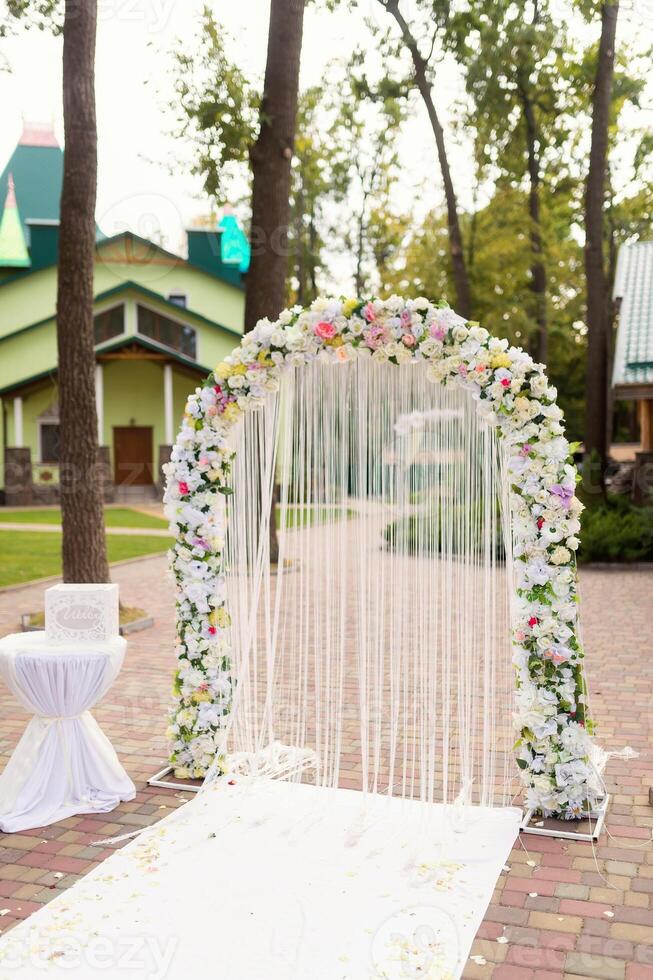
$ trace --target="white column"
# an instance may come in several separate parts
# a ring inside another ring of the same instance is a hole
[[[163,376],[164,384],[164,413],[165,445],[172,445],[174,440],[173,423],[173,378],[172,365],[169,363],[165,363]]]
[[[14,444],[17,449],[23,447],[24,436],[23,423],[23,400],[21,396],[15,396],[13,401],[14,421]]]
[[[103,379],[103,365],[98,362],[95,367],[95,393],[98,435],[98,443],[101,447],[104,443],[104,402]]]

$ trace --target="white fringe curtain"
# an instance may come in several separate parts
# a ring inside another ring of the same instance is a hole
[[[480,418],[468,392],[431,383],[421,362],[398,366],[359,359],[343,364],[317,362],[284,372],[280,392],[269,397],[263,409],[245,414],[234,433],[233,493],[227,504],[227,570],[235,694],[227,735],[232,764],[336,786],[434,801],[505,805],[511,801],[514,769],[512,719],[514,683],[510,644],[511,548],[503,454],[495,431]],[[280,562],[270,568],[269,516],[275,493]]]

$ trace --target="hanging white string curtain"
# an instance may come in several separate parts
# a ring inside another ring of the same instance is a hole
[[[431,384],[420,362],[399,366],[360,359],[344,364],[317,362],[284,372],[279,393],[268,396],[264,408],[247,414],[235,429],[232,493],[227,506],[227,577],[233,651],[234,703],[229,725],[229,752],[254,754],[277,742],[316,754],[313,777],[319,786],[340,786],[446,802],[457,800],[493,805],[510,802],[513,769],[511,725],[514,684],[510,646],[511,552],[502,458],[496,432],[481,419],[467,391]],[[278,530],[279,568],[270,570],[268,521],[275,478],[279,483]]]

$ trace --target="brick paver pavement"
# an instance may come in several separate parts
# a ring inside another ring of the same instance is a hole
[[[463,977],[499,980],[548,980],[594,978],[613,980],[653,980],[653,809],[648,802],[648,791],[653,782],[653,571],[589,570],[581,572],[582,614],[594,716],[598,722],[601,744],[609,750],[631,745],[641,754],[630,762],[612,758],[607,767],[607,784],[613,796],[607,830],[595,848],[585,843],[524,836],[509,858],[510,871],[501,876]],[[165,559],[156,557],[113,568],[125,603],[146,608],[155,618],[155,626],[130,638],[123,672],[95,713],[136,784],[137,797],[111,813],[73,817],[47,828],[0,837],[0,927],[4,931],[67,887],[110,852],[89,846],[95,840],[150,824],[183,801],[185,793],[147,788],[144,781],[165,761],[164,719],[173,667],[173,586],[167,575]],[[0,636],[16,630],[19,614],[41,607],[43,585],[0,594]],[[0,765],[4,765],[28,718],[3,687],[0,691]]]

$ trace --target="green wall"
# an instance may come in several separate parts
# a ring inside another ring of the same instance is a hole
[[[104,419],[102,444],[110,447],[111,464],[113,468],[113,427],[134,425],[153,427],[153,450],[152,467],[155,474],[158,461],[158,447],[165,443],[163,376],[163,363],[151,361],[129,361],[118,360],[103,363]],[[34,470],[38,473],[39,452],[38,437],[38,417],[57,401],[57,385],[53,382],[23,398],[23,445],[30,448]],[[188,395],[196,389],[198,382],[173,366],[173,439],[179,429]],[[14,446],[13,397],[4,397],[7,431],[7,446]],[[4,486],[4,447],[0,434],[0,484]],[[56,482],[58,476],[56,467],[42,467],[52,472]]]
[[[146,262],[132,262],[103,259],[103,251],[100,247],[95,267],[94,290],[95,295],[114,289],[131,280],[148,289],[165,297],[172,292],[179,291],[187,294],[188,309],[238,332],[242,331],[244,311],[244,291],[190,266],[181,259],[177,265],[173,263],[159,265]],[[50,267],[21,277],[0,286],[0,338],[14,331],[53,316],[56,305],[56,267]]]

